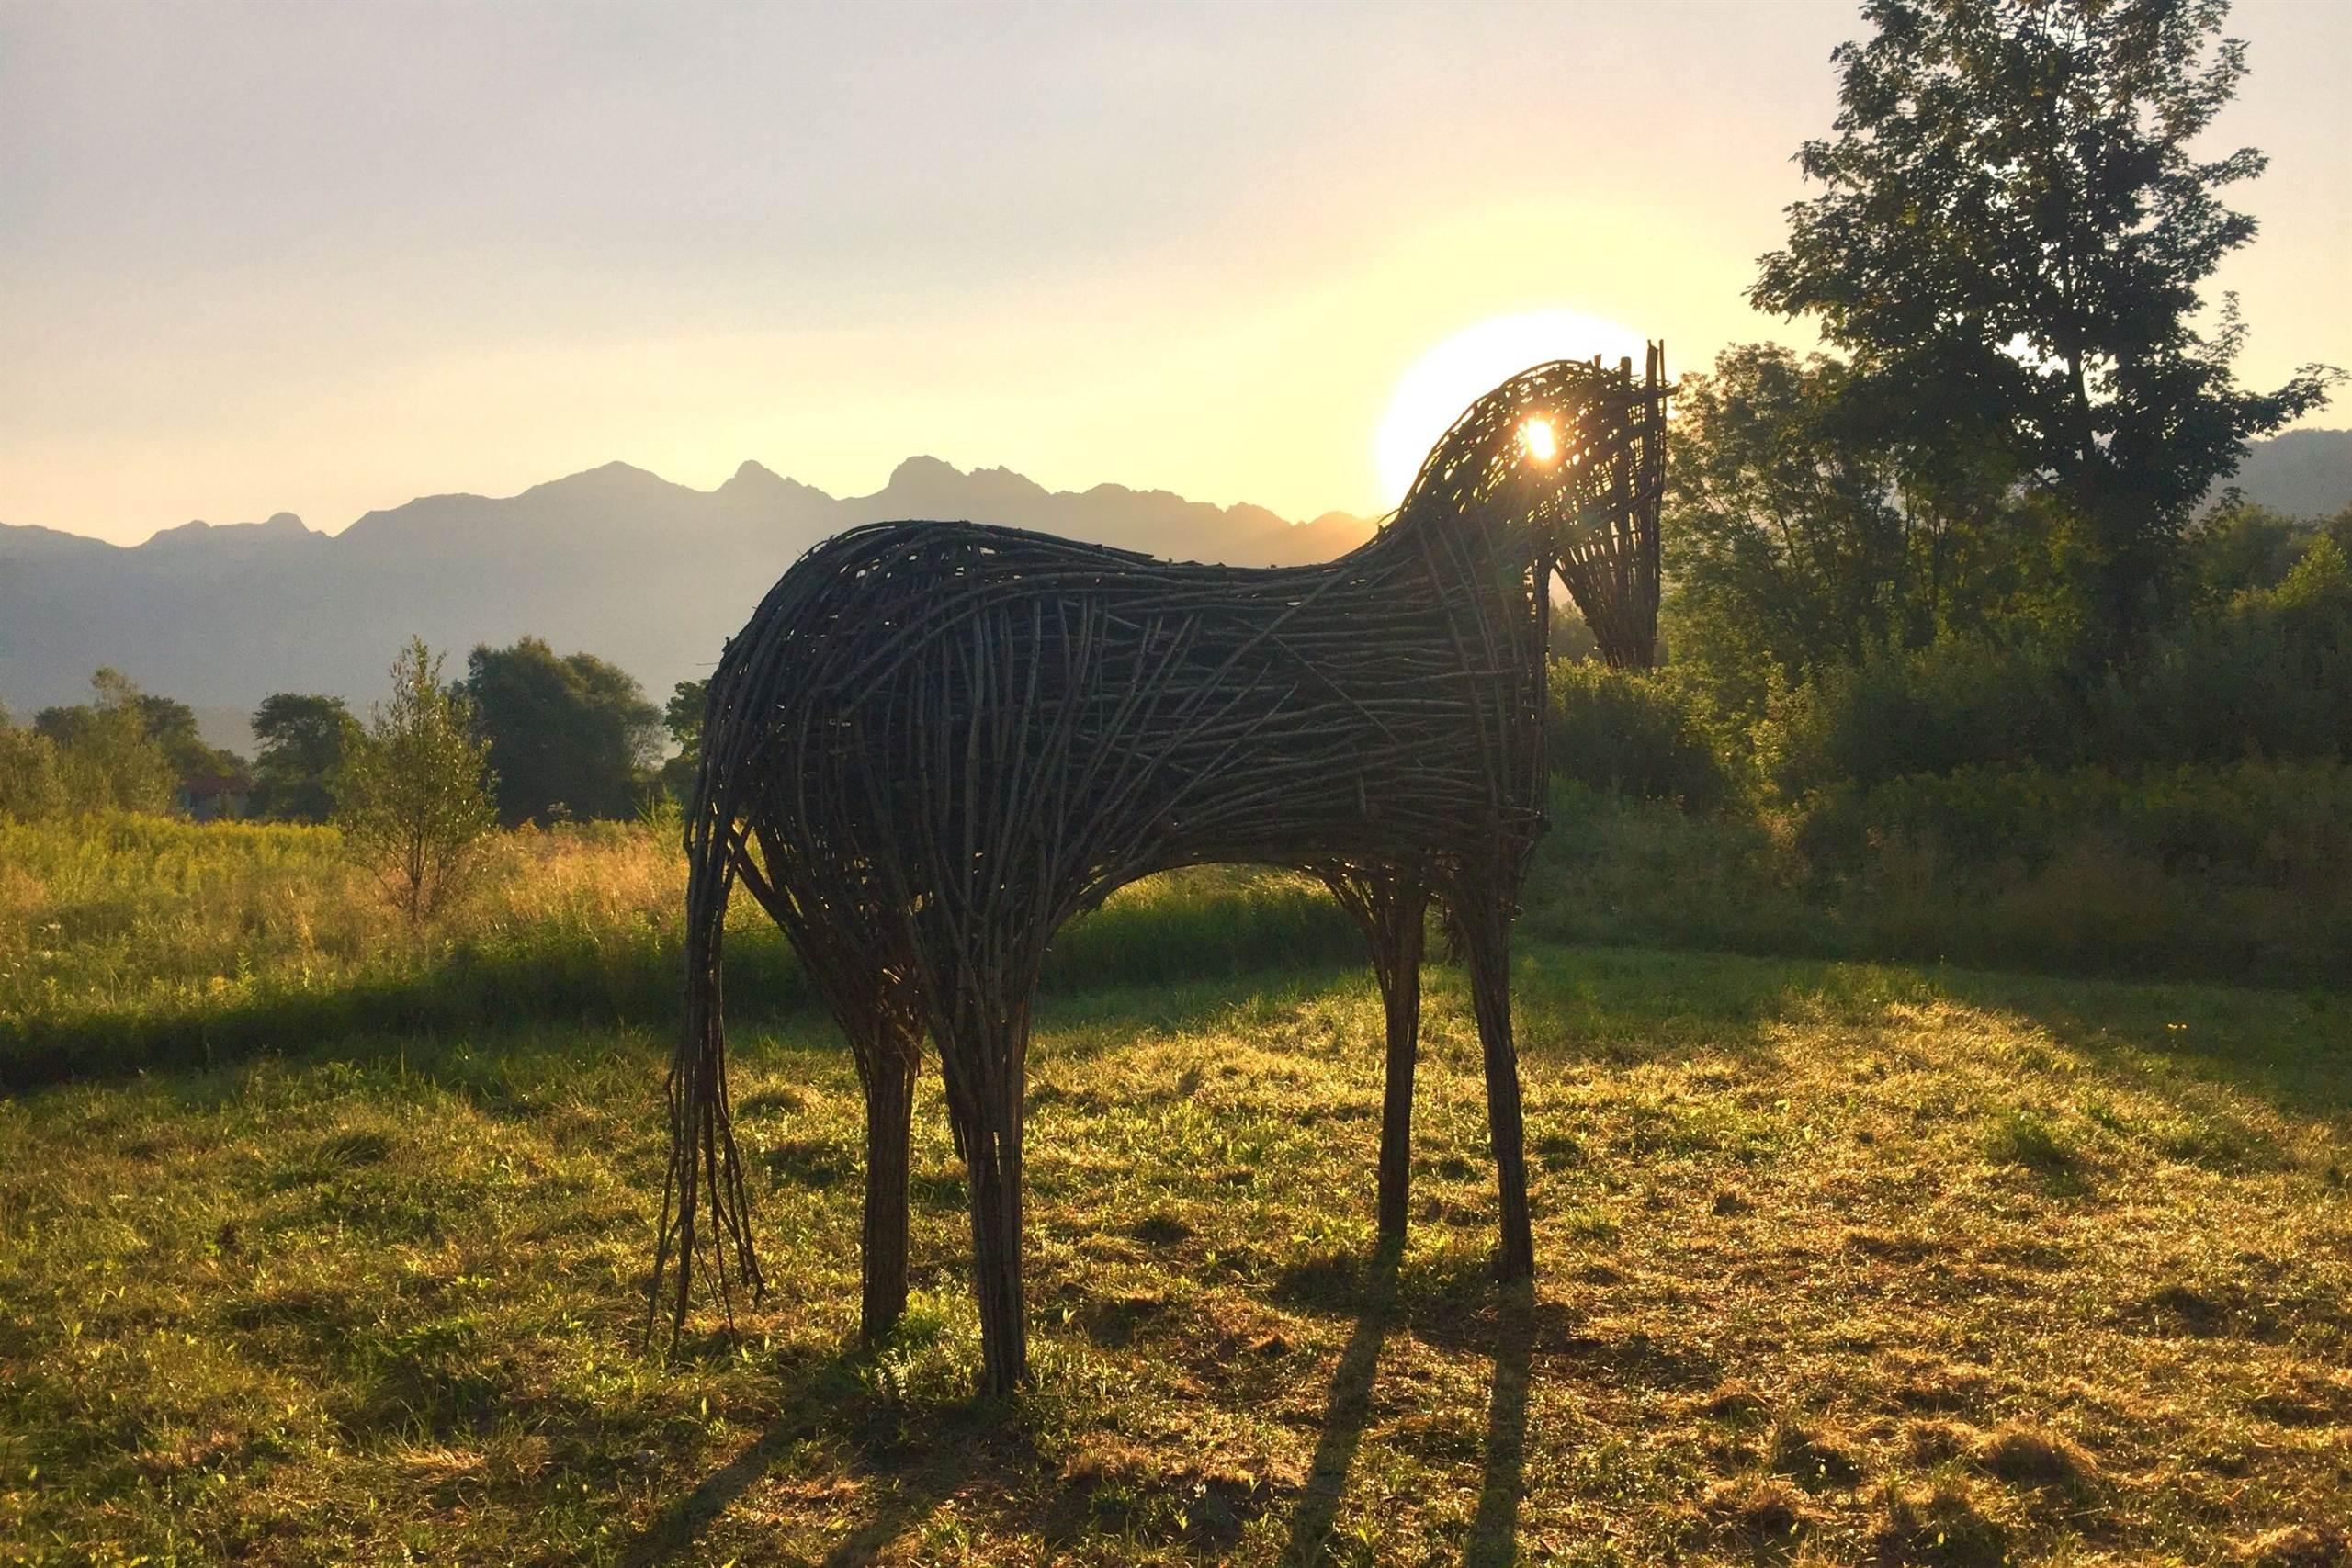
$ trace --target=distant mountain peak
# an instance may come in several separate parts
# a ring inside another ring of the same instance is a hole
[[[525,496],[586,494],[616,496],[684,488],[647,469],[618,459],[535,485],[521,492]]]
[[[936,457],[917,454],[899,463],[884,488],[871,498],[899,517],[967,517],[981,521],[1012,521],[1009,513],[1024,510],[1053,493],[1028,477],[1003,467],[966,470]]]
[[[299,516],[289,512],[279,512],[258,523],[214,525],[199,519],[155,532],[141,547],[171,547],[218,542],[274,542],[287,539],[324,537],[308,527]]]
[[[918,454],[907,457],[894,468],[886,484],[886,489],[904,483],[951,479],[963,477],[963,471],[943,459],[933,456]]]
[[[2352,504],[2352,430],[2303,427],[2254,444],[2236,473],[2215,488],[2236,486],[2247,499],[2287,515],[2317,518],[2332,516]]]
[[[755,460],[746,459],[714,493],[734,500],[759,500],[775,497],[816,498],[830,502],[833,499],[825,492],[802,481],[780,475]]]

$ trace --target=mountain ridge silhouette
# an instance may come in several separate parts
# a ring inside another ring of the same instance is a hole
[[[129,547],[33,525],[0,524],[0,698],[21,716],[42,705],[85,700],[91,670],[110,663],[148,689],[206,708],[249,709],[272,691],[323,692],[363,705],[381,694],[395,649],[413,633],[460,660],[472,646],[538,634],[564,651],[585,649],[629,670],[658,701],[675,681],[703,675],[775,578],[820,538],[866,522],[932,516],[1005,524],[1181,558],[1269,566],[1329,558],[1366,538],[1374,522],[1335,512],[1297,523],[1250,503],[1224,506],[1108,483],[1081,491],[1052,491],[1006,468],[962,469],[934,457],[914,456],[871,495],[838,497],[747,460],[714,490],[697,491],[618,460],[539,483],[508,497],[437,493],[369,512],[332,536],[285,512],[257,523],[176,525]]]

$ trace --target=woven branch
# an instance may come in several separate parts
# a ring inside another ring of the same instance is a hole
[[[1550,571],[1559,570],[1611,663],[1647,665],[1655,636],[1665,389],[1655,346],[1641,381],[1630,367],[1560,361],[1525,371],[1475,403],[1436,446],[1396,514],[1362,547],[1323,565],[1264,570],[1184,563],[1008,528],[941,522],[876,524],[821,543],[784,576],[725,652],[710,683],[701,769],[689,817],[687,1025],[669,1083],[673,1146],[651,1292],[658,1314],[673,1253],[672,1332],[683,1328],[698,1265],[728,1302],[730,1278],[756,1292],[762,1281],[728,1109],[718,963],[726,901],[739,877],[787,933],[853,1046],[870,1098],[909,1077],[921,1038],[935,1042],[958,1146],[971,1165],[976,1263],[992,1384],[1020,1375],[1020,1130],[1029,1009],[1048,940],[1064,922],[1130,880],[1188,863],[1243,862],[1308,868],[1360,901],[1434,894],[1459,916],[1477,907],[1504,932],[1546,799],[1543,724]]]

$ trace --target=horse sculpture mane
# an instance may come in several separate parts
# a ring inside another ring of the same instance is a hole
[[[718,968],[725,907],[740,880],[786,932],[852,1046],[867,1102],[863,1331],[885,1333],[906,1301],[908,1127],[921,1040],[934,1042],[968,1190],[987,1387],[1001,1392],[1026,1373],[1021,1224],[1024,1067],[1034,995],[1048,940],[1066,920],[1131,880],[1184,864],[1234,861],[1297,867],[1322,876],[1368,935],[1387,1008],[1388,1075],[1377,1206],[1384,1236],[1404,1231],[1422,925],[1432,897],[1449,908],[1460,936],[1485,1049],[1506,1280],[1532,1273],[1518,1080],[1509,1012],[1508,936],[1528,854],[1544,826],[1544,716],[1551,571],[1560,570],[1611,662],[1647,664],[1654,637],[1663,412],[1662,352],[1652,347],[1645,374],[1567,360],[1532,367],[1478,400],[1438,444],[1395,517],[1362,547],[1327,564],[1262,570],[1182,563],[1007,528],[932,521],[873,525],[821,543],[785,574],[727,649],[710,682],[700,769],[688,818],[686,1025],[668,1085],[674,1143],[651,1289],[658,1313],[673,1249],[673,1332],[684,1326],[696,1258],[707,1247],[720,1292],[762,1284],[729,1117]]]

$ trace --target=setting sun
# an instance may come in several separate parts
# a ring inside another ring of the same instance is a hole
[[[1521,441],[1530,457],[1539,464],[1550,464],[1558,454],[1558,444],[1555,430],[1550,420],[1538,417],[1527,420],[1521,427]]]
[[[1639,363],[1646,346],[1641,334],[1614,321],[1574,310],[1555,309],[1495,318],[1453,334],[1424,354],[1400,379],[1378,427],[1374,448],[1383,499],[1391,506],[1401,501],[1431,446],[1473,400],[1515,373],[1542,362],[1601,355],[1607,363],[1630,356]],[[1557,432],[1542,421],[1531,421],[1521,435],[1531,457],[1548,463],[1557,453]]]

